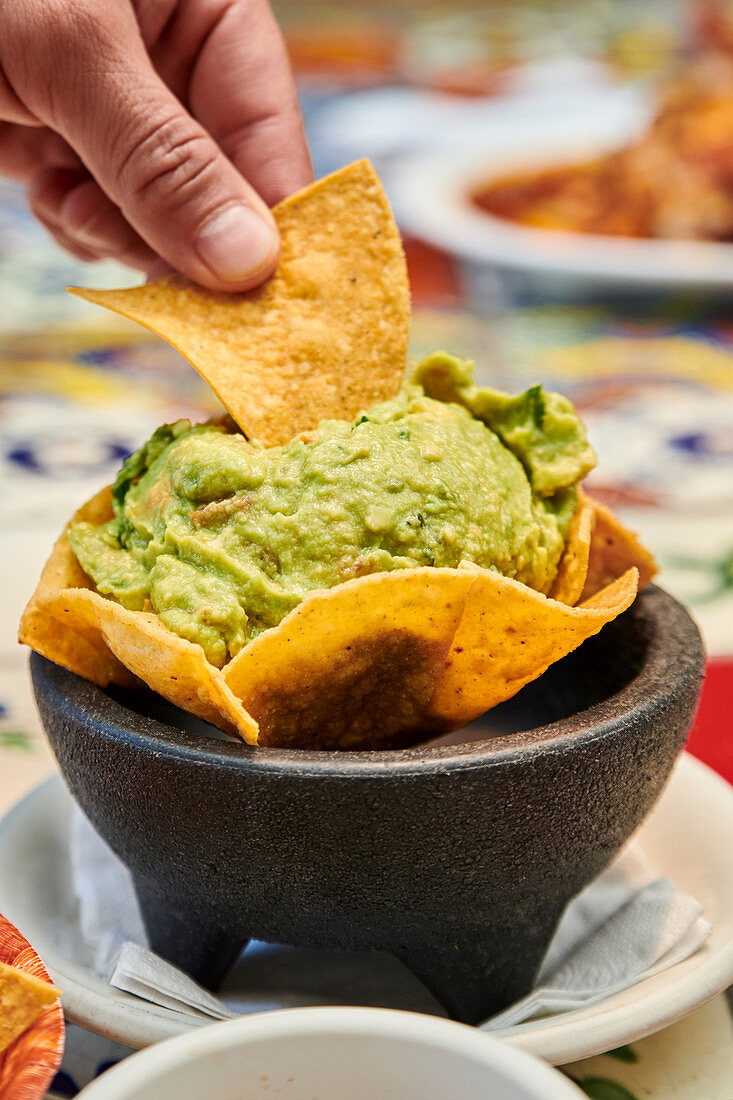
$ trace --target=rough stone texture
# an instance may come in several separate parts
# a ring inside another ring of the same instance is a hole
[[[391,751],[349,753],[259,749],[211,737],[211,730],[150,695],[105,692],[35,654],[31,658],[34,686],[43,722],[67,784],[97,829],[132,870],[154,949],[214,987],[249,937],[287,944],[391,949],[433,990],[454,1018],[477,1023],[528,990],[564,905],[606,865],[653,805],[687,736],[698,695],[705,661],[698,630],[681,605],[653,586],[626,613],[510,701],[463,731],[466,742]]]

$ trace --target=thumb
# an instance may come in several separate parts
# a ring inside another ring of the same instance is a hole
[[[280,247],[276,227],[268,208],[199,123],[193,119],[155,73],[144,47],[131,9],[115,0],[101,5],[98,1],[89,8],[88,26],[80,26],[81,3],[65,35],[54,35],[54,65],[45,65],[48,104],[31,105],[39,117],[57,130],[79,155],[86,167],[144,241],[165,261],[194,280],[212,289],[235,291],[254,287],[273,271]],[[84,88],[80,88],[80,72],[84,74]],[[66,49],[58,48],[66,36]]]

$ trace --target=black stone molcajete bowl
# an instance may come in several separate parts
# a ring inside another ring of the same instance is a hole
[[[664,592],[651,587],[618,619],[510,701],[446,742],[395,751],[343,753],[261,749],[221,740],[153,695],[132,696],[103,691],[35,654],[31,657],[35,692],[44,724],[67,784],[96,828],[132,871],[153,948],[210,986],[215,986],[249,937],[285,944],[390,950],[408,965],[457,1019],[476,1023],[528,991],[563,908],[613,857],[656,800],[689,731],[702,677],[704,654],[697,629],[683,608]]]

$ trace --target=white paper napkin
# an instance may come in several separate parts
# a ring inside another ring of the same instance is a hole
[[[598,1002],[654,974],[669,968],[694,953],[709,935],[712,926],[702,917],[703,907],[694,899],[677,893],[672,883],[666,878],[653,878],[650,867],[633,844],[626,848],[612,865],[572,901],[565,911],[551,943],[532,992],[483,1024],[486,1030],[502,1033],[539,1018],[572,1011]]]
[[[214,996],[177,968],[150,951],[130,874],[80,812],[75,808],[70,843],[73,886],[78,897],[80,933],[93,955],[95,970],[114,986],[161,1006],[187,1014],[193,1024],[271,1008],[309,1004],[372,1004],[446,1015],[433,996],[399,961],[387,953],[297,949],[257,943],[249,944],[226,979],[218,997]],[[683,960],[699,948],[711,931],[697,900],[678,894],[669,879],[657,878],[633,843],[568,906],[548,950],[533,992],[480,1026],[500,1034],[527,1025],[538,1017],[564,1013],[595,1003]]]

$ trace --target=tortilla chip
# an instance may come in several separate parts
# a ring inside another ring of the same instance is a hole
[[[638,572],[633,568],[593,597],[587,604],[572,608],[548,598],[518,582],[468,564],[465,570],[476,577],[469,593],[463,616],[438,684],[426,710],[427,721],[441,720],[446,730],[463,725],[518,692],[524,685],[540,676],[550,665],[570,652],[630,606],[637,592]]]
[[[424,710],[443,668],[474,577],[465,570],[424,568],[368,575],[310,595],[276,627],[259,635],[226,666],[223,674],[229,686],[260,725],[259,744],[314,749],[391,749],[414,743],[417,730],[422,736]]]
[[[132,689],[141,681],[174,704],[227,731],[240,734],[248,743],[257,743],[257,725],[232,694],[219,670],[208,662],[201,647],[172,633],[155,614],[131,611],[92,590],[91,583],[76,560],[65,532],[56,544],[20,624],[19,640],[44,656],[102,687],[114,684]],[[71,521],[84,520],[100,524],[112,518],[111,489],[105,489],[79,510]]]
[[[0,1051],[3,1051],[36,1020],[45,1009],[58,999],[62,992],[50,983],[14,966],[0,962]]]
[[[400,386],[406,363],[409,322],[409,291],[406,266],[399,234],[379,179],[368,161],[360,161],[332,174],[282,202],[273,211],[281,233],[281,257],[275,274],[264,286],[245,293],[229,295],[205,290],[178,276],[126,290],[99,291],[70,288],[73,292],[150,328],[178,349],[210,384],[245,435],[266,445],[283,444],[325,418],[353,418],[360,410],[393,396]]]
[[[657,564],[652,554],[643,546],[634,532],[627,528],[609,508],[588,495],[580,488],[578,507],[568,530],[566,545],[550,595],[554,599],[572,606],[594,594],[633,567],[639,571],[639,591],[643,590],[657,573]]]
[[[581,597],[587,575],[595,513],[592,502],[581,492],[576,510],[568,530],[565,547],[550,594],[551,598],[573,607]]]
[[[169,630],[155,614],[131,611],[95,592],[73,589],[58,593],[54,611],[55,615],[65,615],[75,628],[96,632],[115,655],[131,672],[153,690],[180,708],[231,733],[239,733],[247,743],[257,744],[257,726],[228,688],[219,669],[208,662],[201,647],[180,637]]]
[[[637,535],[623,524],[608,507],[591,498],[586,497],[594,512],[594,522],[587,571],[581,599],[586,600],[631,567],[635,567],[639,574],[639,590],[644,589],[659,571],[655,558],[640,542]]]
[[[112,684],[130,688],[134,686],[135,679],[105,643],[98,630],[88,628],[84,622],[65,621],[58,609],[57,600],[60,593],[67,590],[92,589],[92,583],[80,566],[72,550],[65,530],[57,541],[43,570],[37,587],[23,614],[19,629],[19,640],[40,654],[102,687]],[[96,524],[106,523],[112,516],[111,491],[109,487],[102,490],[76,512],[72,521],[81,520]]]

